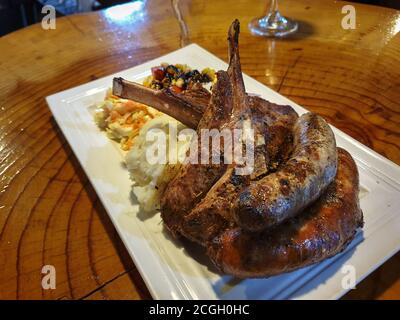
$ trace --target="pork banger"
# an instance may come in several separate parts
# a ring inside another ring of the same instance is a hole
[[[319,197],[335,177],[337,166],[337,152],[335,138],[331,129],[323,118],[313,113],[306,113],[299,118],[293,129],[294,147],[291,157],[277,171],[266,176],[258,181],[254,182],[239,195],[238,208],[233,215],[238,225],[246,230],[259,231],[276,225],[300,212]]]
[[[348,151],[338,148],[338,168],[336,178],[329,186],[326,191],[317,201],[298,216],[285,222],[273,229],[260,232],[249,232],[239,228],[233,228],[225,232],[215,239],[208,249],[209,256],[219,268],[225,273],[241,277],[266,277],[294,270],[323,260],[344,250],[354,237],[357,228],[363,226],[363,217],[358,198],[359,188],[359,178],[356,165]]]

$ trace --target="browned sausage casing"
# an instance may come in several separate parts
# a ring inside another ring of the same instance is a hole
[[[348,151],[338,148],[338,171],[334,181],[317,201],[300,215],[271,230],[258,233],[242,231],[239,227],[226,231],[214,240],[208,251],[209,255],[214,262],[223,272],[240,277],[264,277],[290,271],[321,261],[342,251],[354,238],[357,228],[362,226],[363,218],[358,199],[359,187],[359,179],[356,165]]]
[[[240,227],[253,231],[260,231],[276,225],[300,212],[307,206],[316,200],[333,180],[336,174],[337,160],[337,155],[335,138],[331,129],[324,119],[315,113],[305,113],[298,119],[293,131],[294,143],[293,153],[286,163],[275,172],[270,174],[258,181],[254,182],[239,195],[238,208],[235,212],[235,220]]]

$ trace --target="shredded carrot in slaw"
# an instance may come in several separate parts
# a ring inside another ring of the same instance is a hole
[[[122,149],[126,151],[132,147],[134,138],[138,135],[140,130],[147,121],[161,114],[157,110],[140,103],[133,101],[119,98],[108,91],[104,101],[99,105],[98,105],[95,116],[95,121],[101,129],[105,130],[110,138],[119,142]]]

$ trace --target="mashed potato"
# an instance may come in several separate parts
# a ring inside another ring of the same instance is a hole
[[[187,133],[184,140],[171,144],[169,140],[170,136],[170,124],[176,128],[178,134],[182,129],[186,129],[184,125],[172,118],[166,115],[162,115],[148,121],[140,130],[139,134],[135,137],[132,148],[126,155],[126,162],[131,178],[134,182],[133,191],[142,209],[146,211],[153,211],[159,209],[160,198],[167,184],[175,175],[180,167],[180,163],[171,164],[168,157],[166,163],[151,163],[148,159],[148,155],[147,150],[152,150],[165,147],[166,152],[175,152],[178,159],[183,159],[190,144],[191,135]],[[154,132],[165,133],[166,140],[165,143],[156,139],[153,141],[147,138],[150,131]]]

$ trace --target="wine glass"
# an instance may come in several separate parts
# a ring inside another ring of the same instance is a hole
[[[270,0],[270,4],[269,9],[266,15],[260,18],[253,19],[249,24],[249,28],[251,32],[255,35],[271,37],[283,37],[288,35],[298,30],[298,23],[288,18],[283,17],[278,10],[278,0]]]

